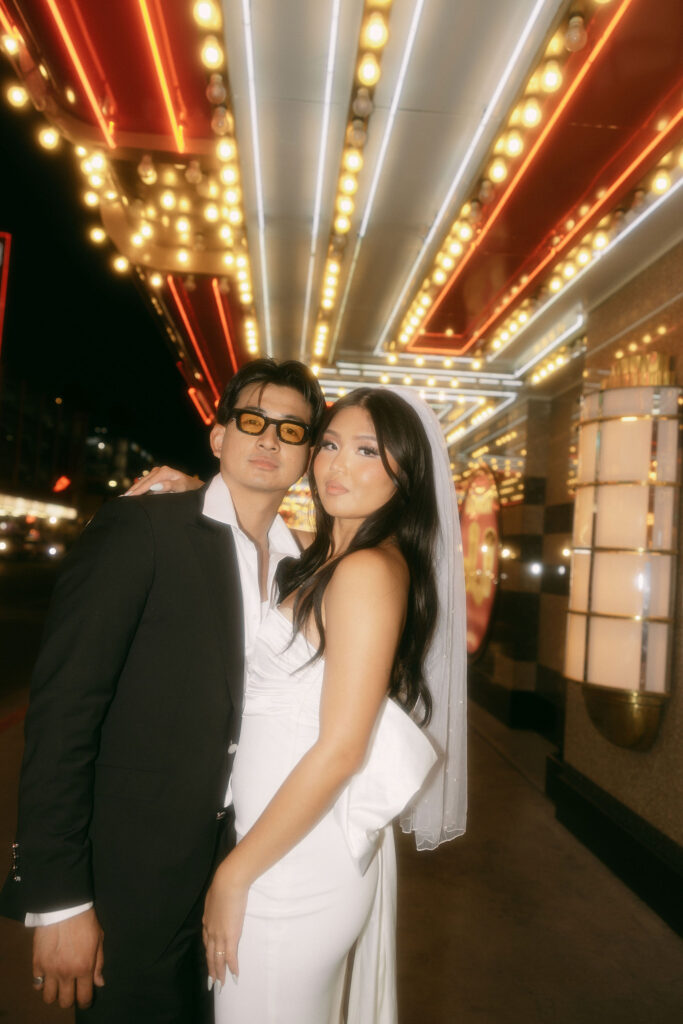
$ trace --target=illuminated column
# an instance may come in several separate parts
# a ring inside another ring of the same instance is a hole
[[[605,389],[584,397],[580,427],[578,481],[574,516],[573,551],[565,663],[566,677],[582,682],[586,705],[593,722],[604,735],[617,744],[645,750],[653,742],[669,683],[674,601],[679,485],[679,388],[662,385],[613,386],[622,380],[613,377]]]

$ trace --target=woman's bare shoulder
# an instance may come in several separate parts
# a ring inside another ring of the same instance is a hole
[[[407,590],[409,582],[409,571],[404,556],[394,544],[384,544],[376,547],[358,550],[344,557],[338,565],[330,582],[330,586],[335,585],[335,589],[357,588],[358,593],[361,587],[364,595],[380,592],[385,592],[387,588],[396,588],[401,592]]]

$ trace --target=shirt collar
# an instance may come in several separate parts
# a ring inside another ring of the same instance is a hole
[[[202,512],[205,517],[229,526],[235,530],[242,531],[237,518],[232,497],[227,485],[219,472],[210,482],[205,492]],[[268,531],[268,538],[270,553],[274,554],[300,556],[300,550],[291,532],[281,516],[277,513]]]

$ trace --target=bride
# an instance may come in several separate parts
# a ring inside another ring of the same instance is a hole
[[[242,727],[231,780],[238,843],[217,869],[206,898],[203,927],[210,986],[214,987],[217,1024],[329,1024],[340,1021],[345,987],[348,1021],[357,1024],[395,1024],[395,861],[391,820],[403,811],[402,829],[415,832],[418,848],[430,848],[465,831],[465,643],[463,575],[456,500],[441,428],[433,412],[406,389],[364,388],[351,392],[331,407],[311,456],[309,478],[316,514],[316,534],[300,559],[286,559],[279,567],[274,598],[265,612],[247,669]]]

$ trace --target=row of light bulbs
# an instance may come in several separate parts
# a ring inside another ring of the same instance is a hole
[[[82,197],[86,206],[95,209],[103,202],[119,202],[136,212],[139,221],[130,237],[131,247],[140,250],[142,260],[151,258],[142,250],[157,235],[160,227],[168,228],[175,215],[174,227],[178,245],[175,251],[175,261],[179,270],[192,269],[192,248],[204,248],[203,230],[214,228],[225,251],[223,261],[226,271],[234,275],[241,305],[248,309],[253,303],[253,291],[246,244],[242,230],[244,219],[235,139],[231,136],[234,126],[232,116],[223,105],[228,94],[219,71],[224,65],[224,53],[217,36],[207,35],[202,41],[200,53],[202,63],[212,73],[206,96],[215,106],[211,127],[219,137],[216,147],[219,169],[217,179],[203,174],[198,159],[188,161],[184,176],[188,185],[196,187],[205,200],[200,210],[201,220],[195,215],[193,199],[177,190],[177,173],[169,168],[159,173],[150,154],[144,154],[138,167],[139,177],[145,185],[154,186],[161,175],[162,187],[155,199],[144,203],[141,210],[117,189],[106,157],[98,149],[89,153],[79,145],[76,150],[87,185]],[[221,27],[220,6],[212,0],[197,0],[193,7],[193,15],[200,28],[217,32]],[[60,148],[62,137],[58,130],[50,125],[39,128],[38,143],[49,152]],[[16,109],[28,108],[29,95],[24,86],[14,82],[5,91],[7,102]],[[253,353],[259,349],[254,319],[249,317],[251,327],[245,331],[246,348]],[[130,270],[130,259],[119,253],[112,258],[112,268],[122,275]],[[2,46],[11,57],[19,52],[19,43],[12,35],[2,37]],[[97,244],[104,244],[108,237],[101,226],[90,229],[90,239]],[[163,283],[162,275],[154,271],[147,279],[154,289]],[[234,249],[236,233],[240,235],[241,249]]]
[[[354,92],[347,125],[335,199],[334,214],[314,334],[313,351],[316,358],[324,357],[329,339],[329,323],[338,298],[338,289],[341,267],[341,255],[350,231],[355,207],[355,196],[358,189],[358,176],[363,166],[363,148],[367,138],[368,122],[374,108],[371,94],[381,75],[381,55],[388,39],[388,10],[393,0],[366,0],[359,41]]]
[[[618,209],[602,219],[595,228],[585,234],[574,248],[554,266],[549,276],[541,286],[535,298],[526,298],[516,310],[502,322],[488,340],[489,358],[501,353],[513,342],[518,332],[544,303],[562,291],[579,273],[608,247],[612,239],[628,221],[628,214],[622,209]],[[648,196],[655,197],[665,194],[683,171],[683,145],[663,157],[659,165],[634,191],[629,212],[635,214]],[[503,301],[507,301],[527,283],[524,275]],[[578,217],[585,217],[590,211],[589,205],[585,204],[577,211]],[[566,225],[569,230],[574,226],[574,221],[570,219]],[[532,376],[532,384],[538,382]]]
[[[512,164],[521,157],[527,145],[526,133],[539,127],[543,118],[543,110],[539,97],[556,93],[561,89],[564,79],[562,60],[568,50],[575,51],[585,44],[586,38],[583,16],[574,14],[565,28],[557,32],[550,41],[540,64],[529,78],[522,99],[517,103],[508,119],[507,127],[496,142],[484,176],[479,184],[476,196],[464,204],[435,258],[429,273],[406,311],[398,332],[398,344],[407,345],[422,326],[436,297],[442,289],[475,236],[483,220],[485,208],[496,196],[496,186],[501,185],[508,177]]]

